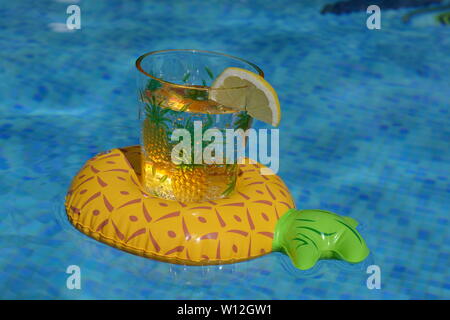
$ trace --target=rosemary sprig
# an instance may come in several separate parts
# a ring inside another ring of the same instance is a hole
[[[152,193],[155,197],[159,197],[160,199],[161,195],[156,191],[153,191]]]
[[[237,163],[233,163],[229,164],[225,164],[226,172],[229,173],[233,171],[234,171],[237,166]]]
[[[189,108],[190,104],[189,102],[189,104],[185,104],[181,109],[177,110],[173,110],[171,111],[180,112],[184,112]]]
[[[245,131],[251,127],[251,125],[253,118],[249,115],[247,111],[245,111],[240,113],[239,113],[235,122],[234,121],[234,125],[235,129],[241,129]]]
[[[207,90],[191,89],[187,89],[186,92],[185,97],[191,99],[196,100],[200,100],[200,101],[204,100],[208,100],[208,92]]]
[[[163,85],[160,82],[154,79],[150,79],[147,83],[146,88],[148,90],[153,91],[161,87]]]
[[[169,112],[170,109],[168,109],[161,107],[162,102],[161,100],[157,102],[155,97],[154,96],[150,98],[150,103],[145,103],[145,107],[144,108],[147,119],[159,127],[160,126],[164,127],[167,129],[168,127],[166,122],[170,121],[170,119],[164,116]]]
[[[222,194],[222,196],[227,197],[233,192],[236,186],[237,180],[237,175],[234,175],[231,179],[230,183],[228,184],[226,189],[225,190]]]
[[[190,75],[191,75],[189,71],[183,76],[182,82],[183,81],[185,84],[187,82],[190,77]]]
[[[214,76],[211,70],[209,69],[211,68],[206,67],[204,68],[208,75],[212,80],[214,80]]]

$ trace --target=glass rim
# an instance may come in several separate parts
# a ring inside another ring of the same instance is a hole
[[[222,53],[211,51],[206,50],[188,49],[167,49],[165,50],[159,50],[148,52],[138,57],[135,63],[136,68],[142,73],[150,78],[158,81],[169,86],[177,88],[190,89],[207,91],[212,90],[226,90],[247,88],[247,86],[243,86],[227,88],[212,88],[207,86],[203,87],[194,85],[184,85],[178,84],[161,79],[152,75],[147,72],[142,68],[141,63],[147,56],[163,53],[178,52],[184,52],[201,53],[214,55],[234,59],[249,65],[254,68],[261,77],[264,77],[264,71],[255,64],[244,59],[234,56]]]

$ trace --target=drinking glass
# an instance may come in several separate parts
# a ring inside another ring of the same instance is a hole
[[[137,59],[136,64],[138,71],[138,98],[140,106],[139,113],[142,125],[141,142],[141,182],[147,192],[158,197],[186,202],[195,202],[213,200],[230,196],[235,189],[239,167],[236,163],[236,152],[233,161],[218,152],[212,152],[212,161],[203,159],[199,164],[198,151],[202,152],[211,143],[219,143],[214,138],[209,141],[195,140],[195,127],[201,125],[201,133],[205,134],[210,129],[214,129],[226,136],[226,129],[239,129],[246,130],[251,127],[252,119],[242,107],[247,99],[246,86],[235,87],[227,86],[227,81],[219,88],[211,88],[212,83],[226,68],[235,67],[249,70],[263,76],[263,72],[254,64],[239,58],[209,51],[191,50],[165,50],[146,53]],[[225,106],[209,98],[213,90],[223,90],[221,94],[231,93],[233,97],[239,97],[240,109],[229,105]],[[173,136],[180,128],[191,134],[190,152],[172,152],[179,142]]]

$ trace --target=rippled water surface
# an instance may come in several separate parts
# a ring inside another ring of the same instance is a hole
[[[339,16],[319,14],[326,1],[124,1],[114,0],[78,1],[82,16],[81,30],[68,33],[60,23],[65,23],[67,3],[52,1],[8,1],[0,0],[0,183],[0,278],[1,298],[49,298],[72,299],[116,298],[139,299],[303,299],[450,298],[449,262],[450,134],[449,124],[450,78],[450,27],[438,25],[429,14],[418,16],[406,25],[400,18],[410,10],[382,11],[382,30],[370,31],[365,27],[365,12]],[[197,48],[229,53],[249,60],[260,66],[279,94],[282,106],[280,175],[292,191],[298,208],[321,208],[357,218],[372,253],[366,262],[353,266],[337,261],[323,261],[307,273],[294,270],[285,256],[275,253],[252,261],[220,267],[185,267],[158,262],[131,255],[94,241],[73,229],[66,219],[62,203],[71,179],[86,160],[98,152],[115,147],[137,144],[139,136],[135,98],[134,59],[144,52],[171,48]],[[82,290],[66,289],[66,267],[72,264],[80,265],[82,272]],[[368,290],[366,286],[366,266],[378,264],[382,271],[382,290]]]

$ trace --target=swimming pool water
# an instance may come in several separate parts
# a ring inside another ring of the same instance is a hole
[[[436,24],[431,15],[419,16],[406,26],[400,19],[409,9],[382,12],[382,30],[367,30],[365,12],[339,16],[319,14],[325,1],[130,1],[120,0],[70,1],[81,8],[81,29],[66,33],[57,23],[65,23],[68,1],[8,1],[0,0],[0,194],[0,298],[65,299],[366,299],[442,299],[450,297],[449,251],[450,157],[450,57],[450,28]],[[103,150],[138,143],[134,60],[145,51],[172,48],[198,48],[236,55],[259,65],[278,92],[282,106],[280,174],[291,190],[298,208],[319,208],[354,217],[361,223],[361,232],[373,253],[366,262],[352,266],[338,261],[322,261],[309,272],[295,271],[281,254],[273,254],[248,262],[218,267],[182,267],[149,260],[122,252],[90,239],[73,229],[66,220],[62,200],[73,176],[88,158]],[[366,267],[371,264],[379,265],[382,272],[382,289],[370,291],[366,286]],[[72,264],[80,266],[82,274],[82,290],[67,290],[65,269]]]

